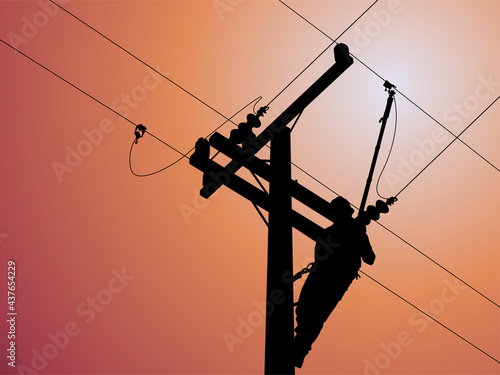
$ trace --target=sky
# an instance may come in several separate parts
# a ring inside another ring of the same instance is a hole
[[[330,37],[349,46],[355,63],[305,109],[292,133],[292,178],[328,201],[340,194],[359,207],[387,98],[384,79],[397,86],[396,101],[388,121],[367,203],[398,194],[390,212],[366,228],[377,258],[373,266],[361,266],[366,275],[355,281],[329,319],[298,374],[498,374],[500,370],[500,173],[500,63],[500,0],[436,1],[379,0],[354,25],[350,25],[373,3],[369,1],[309,0],[56,1],[76,18],[47,1],[0,1],[1,111],[3,135],[0,139],[0,273],[1,277],[0,374],[258,374],[264,372],[264,304],[266,293],[267,228],[250,202],[224,187],[207,200],[199,197],[203,175],[184,158],[168,169],[145,178],[133,175],[151,173],[171,164],[219,126],[221,135],[228,136],[234,125],[224,121],[230,117],[238,124],[256,107],[272,102],[262,121],[266,127],[335,62]],[[314,241],[294,231],[294,273],[313,261]],[[295,201],[293,208],[325,228],[332,223]],[[144,124],[150,132],[133,145],[135,124]],[[440,322],[441,326],[369,278],[371,277]],[[295,283],[295,300],[299,295],[304,277]],[[223,165],[229,160],[220,154],[214,160]],[[248,171],[237,173],[254,184]],[[264,148],[257,156],[266,159],[270,153]]]

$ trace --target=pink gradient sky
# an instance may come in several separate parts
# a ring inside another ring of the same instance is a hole
[[[0,255],[1,295],[5,295],[7,260],[15,259],[18,269],[17,369],[8,368],[5,358],[0,359],[0,373],[20,373],[20,364],[41,374],[251,374],[264,372],[264,324],[257,324],[250,336],[231,350],[224,341],[224,333],[237,334],[239,321],[248,319],[265,296],[267,230],[250,203],[224,188],[208,201],[200,201],[201,173],[183,161],[167,171],[148,178],[133,177],[127,165],[134,126],[2,43],[0,47],[3,135],[0,139],[2,195],[0,206]],[[228,117],[259,95],[266,104],[331,42],[278,1],[236,1],[220,16],[211,1],[69,1],[64,7]],[[500,94],[500,1],[380,1],[340,39],[354,54],[457,135]],[[0,1],[0,35],[3,40],[15,44],[14,34],[25,37],[17,48],[109,106],[125,106],[128,120],[145,124],[152,133],[184,152],[222,123],[223,118],[62,11],[49,15],[37,1]],[[499,304],[500,300],[500,174],[458,140],[400,195],[400,200],[380,222]],[[378,362],[381,374],[497,374],[500,365],[438,325],[416,316],[413,309],[365,277],[355,282],[326,325],[299,374],[364,374]],[[307,108],[292,134],[292,161],[359,206],[386,99],[381,80],[356,60],[352,67]],[[454,302],[438,303],[454,278],[375,223],[367,229],[378,260],[364,271],[420,307],[434,311],[436,318],[494,357],[500,359],[499,309],[469,289],[457,289]],[[380,184],[381,194],[394,195],[452,140],[451,136],[432,139],[438,125],[398,93],[398,130],[395,145]],[[336,37],[372,3],[370,1],[289,1],[285,2],[332,37]],[[497,102],[460,138],[498,168],[500,164],[500,106]],[[263,123],[268,124],[334,62],[330,49],[274,101]],[[133,165],[142,174],[173,162],[179,155],[147,135],[133,150]],[[111,123],[89,152],[58,178],[53,162],[66,163],[68,148],[84,150],[85,132],[96,132],[102,122]],[[80,331],[43,366],[36,358],[51,342],[49,336],[62,331],[73,321]],[[312,259],[314,243],[297,232],[294,238],[294,270],[304,267]],[[383,346],[396,340],[405,331],[412,342],[385,366]],[[292,177],[329,201],[336,196],[295,168]],[[88,299],[112,295],[112,299],[87,323],[82,310]],[[114,273],[124,270],[132,278],[119,292],[110,293]],[[391,116],[376,172],[377,178],[388,151],[394,122]],[[7,349],[6,322],[0,323],[0,349]],[[197,211],[187,218],[181,212],[188,205]],[[368,204],[378,199],[373,184]],[[31,34],[26,22],[39,22]],[[6,300],[0,299],[2,315],[7,310]],[[232,126],[226,125],[219,131],[227,136]],[[250,106],[234,120],[243,121]],[[302,284],[296,283],[296,299]]]

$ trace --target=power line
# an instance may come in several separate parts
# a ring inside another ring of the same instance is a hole
[[[457,139],[463,143],[461,144],[463,144],[481,158],[487,163],[499,172],[500,172],[500,169],[498,168],[475,150],[462,140],[458,138],[464,132],[462,132],[457,136],[447,129],[445,128],[451,135],[455,137],[454,141],[453,142]],[[439,123],[435,118],[425,111],[405,95],[396,88],[394,89],[411,103],[423,112],[430,118],[435,122],[444,128],[444,126]]]
[[[0,39],[1,42],[15,50],[31,61],[65,82],[87,96],[91,98],[98,103],[107,108],[132,124],[135,125],[132,121],[115,111],[91,95],[87,93],[78,87],[46,67],[20,51],[4,41]],[[458,334],[441,323],[435,319],[429,316],[432,319],[456,335],[460,338],[474,347],[492,359],[500,363],[500,362],[473,344]],[[390,289],[363,272],[362,273],[377,283],[409,304],[415,308],[423,313],[422,311],[412,304],[394,292]],[[155,138],[169,147],[173,149],[182,155],[182,158],[187,157],[179,151],[174,148],[167,143],[153,135],[149,133]],[[293,163],[292,164],[333,192],[333,190],[329,188],[304,170]],[[261,216],[265,222],[265,218],[261,214]],[[260,214],[262,213],[258,210]]]
[[[95,97],[69,81],[52,70],[24,53],[2,39],[0,39],[2,43],[19,53],[37,65],[85,95],[125,120],[134,126],[138,126],[134,122],[113,109]],[[174,151],[181,155],[181,157],[173,162],[164,167],[159,170],[145,174],[138,174],[133,171],[131,160],[131,154],[135,141],[132,143],[129,154],[129,166],[131,173],[138,177],[147,177],[163,171],[175,165],[189,154],[194,148],[193,146],[187,153],[183,153],[176,148],[149,131],[145,132]],[[235,114],[229,118],[223,117],[227,119],[205,138],[207,138],[230,120],[240,112],[261,97],[258,97],[246,105]]]
[[[129,153],[129,168],[132,174],[137,177],[148,177],[154,175],[172,167],[182,160],[182,159],[186,158],[189,153],[195,149],[195,146],[194,146],[175,161],[160,169],[146,174],[139,174],[135,173],[132,167],[131,157],[133,148],[135,143],[135,139],[132,143]],[[247,107],[253,103],[257,101],[258,102],[263,97],[259,96],[247,104],[234,114],[226,120],[214,130],[208,134],[205,138],[206,139],[224,125],[237,115]],[[160,139],[156,137],[154,137],[164,144],[165,142]],[[218,152],[217,154],[213,157],[217,156]]]
[[[75,15],[67,10],[63,7],[52,0],[48,0],[69,15],[76,19],[83,24],[116,46],[129,55],[149,68],[158,74],[189,95],[219,115],[227,120],[225,116],[210,105],[189,91],[166,76],[138,57],[109,38]]]
[[[55,3],[54,4],[56,5],[67,13],[69,14],[115,45],[129,54],[153,70],[196,99],[226,119],[226,121],[224,122],[207,136],[208,137],[216,131],[228,121],[233,122],[205,102],[194,95],[153,68],[142,60],[125,49],[98,31],[76,16],[66,10],[62,7]],[[122,115],[100,101],[65,79],[28,56],[4,41],[0,40],[5,44],[17,51],[30,60],[51,73],[89,97],[129,122],[134,125],[134,123]],[[391,233],[403,241],[439,266],[444,270],[456,278],[488,300],[497,306],[500,307],[500,306],[468,284],[428,256],[396,234],[383,225],[379,224]],[[149,134],[181,155],[182,157],[161,170],[163,170],[175,164],[184,158],[194,149],[194,147],[184,154],[166,142],[157,137],[149,131]],[[340,195],[300,167],[294,163],[291,164],[297,168],[314,180],[335,194]],[[302,18],[333,41],[332,43],[336,43],[336,40],[332,39],[313,24],[306,19],[280,0],[280,2]],[[453,142],[459,138],[482,114],[498,100],[498,98],[487,108],[465,129],[457,136],[455,138],[445,149],[450,146]],[[337,39],[343,34],[372,7],[373,7],[378,0],[377,0],[344,31]],[[428,167],[437,157],[435,157],[424,169]],[[158,173],[158,171],[157,171],[147,175]],[[405,186],[398,195],[407,187]],[[246,106],[239,111],[237,113],[241,112]],[[373,73],[377,74],[382,79],[384,79],[375,72]],[[307,69],[311,64],[310,64],[305,68]],[[418,176],[417,174],[412,181]],[[253,102],[252,100],[247,106]],[[418,105],[417,107],[423,111]],[[324,50],[320,55],[324,53]],[[405,95],[405,98],[409,99]],[[302,74],[303,70],[299,75]],[[330,44],[328,48],[332,45]],[[366,66],[363,62],[362,64]]]
[[[409,305],[437,323],[455,335],[459,338],[473,347],[495,361],[495,362],[500,363],[500,361],[495,358],[465,338],[430,315],[419,308],[418,307],[387,287],[382,284],[364,272],[362,271],[359,272],[366,276],[379,285]]]
[[[338,39],[346,32],[365,14],[380,0],[377,0],[369,7],[357,18],[334,40],[314,59],[291,81],[266,105],[268,106],[278,97],[296,80],[316,61],[335,43],[336,43],[337,38]],[[278,0],[281,2],[286,6],[288,6],[281,1],[282,0]]]
[[[48,0],[69,15],[83,24],[114,45],[164,78],[198,101],[222,117],[229,121],[229,119],[206,102],[201,99],[154,68],[143,60],[120,45],[74,14],[52,0]],[[267,107],[275,100],[297,79],[321,56],[336,42],[333,39],[332,42],[289,83],[268,103]],[[380,0],[376,0],[353,22],[341,33],[337,39],[339,38],[348,30]]]
[[[427,255],[416,247],[394,232],[387,227],[377,221],[376,222],[377,224],[396,237],[426,258],[432,262],[443,270],[449,274],[454,277],[475,292],[490,302],[497,307],[500,308],[500,305],[492,300],[458,276]]]
[[[433,120],[448,131],[451,134],[456,138],[443,150],[396,195],[398,195],[413,181],[439,156],[454,142],[458,139],[460,141],[484,160],[498,171],[498,168],[459,138],[478,118],[498,100],[498,98],[492,103],[470,124],[457,136],[455,135],[419,106],[400,91],[401,90],[395,90],[404,97]],[[412,245],[401,237],[384,226],[377,221],[378,224],[414,249],[463,283],[480,295],[496,306],[500,308],[500,305],[499,305],[460,278],[440,264]],[[282,0],[278,0],[294,13],[321,33],[330,39],[333,43],[337,43],[336,41],[339,37],[334,40],[327,34],[292,8],[286,4]],[[299,168],[296,164],[291,163],[311,178],[338,196],[339,194],[301,168]],[[385,79],[358,58],[350,53],[350,55],[381,79],[385,81]],[[368,11],[376,2],[375,2],[366,10]]]
[[[335,42],[346,32],[364,15],[380,0],[376,0],[359,16],[338,36],[333,42]],[[281,0],[279,1],[282,2]]]
[[[449,147],[473,124],[477,120],[500,98],[500,96],[499,96],[470,123],[465,129],[461,132],[440,152],[415,176],[396,194],[396,198],[402,192],[428,167]]]
[[[187,154],[192,151],[194,147],[187,152],[186,154],[182,154],[182,156],[173,162],[162,168],[158,170],[149,173],[143,174],[139,174],[135,172],[134,171],[132,167],[132,150],[134,146],[135,142],[133,139],[132,144],[129,153],[129,167],[130,171],[134,176],[139,177],[148,177],[154,175],[163,171],[171,167],[172,167],[182,160],[182,159],[187,158]]]
[[[331,42],[322,52],[305,67],[301,72],[284,87],[267,105],[268,107],[273,102],[296,80],[316,61],[335,43]]]
[[[0,39],[0,42],[4,43],[7,46],[16,51],[40,67],[49,72],[71,86],[101,105],[111,111],[125,120],[134,126],[138,126],[134,122],[124,116],[93,96],[77,86],[67,80],[42,64],[27,55],[3,40],[4,39]],[[184,154],[180,151],[166,142],[160,139],[150,132],[146,132],[176,152],[184,156]]]
[[[376,223],[387,231],[406,244],[419,253],[438,266],[443,270],[464,284],[497,307],[500,308],[500,305],[495,302],[489,298],[451,271],[436,261],[412,244],[382,224],[378,221],[374,221]],[[292,163],[295,167],[312,179],[325,188],[337,196],[341,195],[332,189],[327,185],[297,165]],[[351,203],[352,206],[358,210],[360,208]]]
[[[481,352],[497,362],[500,363],[500,362],[455,332],[427,314],[411,303],[377,281],[364,273],[368,277],[419,311],[423,313],[436,322]],[[326,48],[309,64],[282,90],[268,103],[270,104],[280,95],[306,70],[328,49],[330,48],[333,43],[336,43],[336,39],[334,40],[310,22],[303,17],[299,16],[312,25],[330,39],[333,42]],[[147,66],[151,69],[156,70],[142,60],[119,45],[71,13],[57,4],[50,0],[54,4],[75,18],[124,51]],[[169,81],[220,115],[225,118],[225,116],[203,101],[164,75],[158,72],[162,76]],[[441,126],[447,130],[450,134],[455,135],[445,127],[398,90],[399,93],[416,106]],[[376,4],[379,0],[376,0],[373,4],[346,29],[337,39],[341,37],[349,28]],[[465,141],[459,140],[463,143],[484,160],[486,161],[498,171],[496,167],[464,142]],[[358,58],[351,54],[355,59],[361,63],[380,78],[383,79],[382,77],[364,63],[359,60]],[[450,144],[454,142],[463,132],[456,136],[455,138]],[[263,220],[266,221],[261,212],[257,209]],[[292,9],[282,1],[280,0],[281,3],[285,5],[290,9]],[[437,157],[428,164],[430,165]],[[406,188],[409,184],[399,192]],[[312,177],[308,172],[307,174]],[[450,146],[448,145],[445,149]],[[443,150],[438,156],[444,151]],[[418,176],[417,175],[412,181]],[[436,261],[435,263],[439,265]]]
[[[451,131],[432,116],[428,112],[424,110],[413,101],[409,97],[405,95],[399,90],[394,89],[399,93],[406,99],[444,129],[450,134],[458,139],[462,143],[496,170],[500,173],[500,169],[467,144],[467,143],[460,139]],[[324,32],[318,27],[295,10],[281,0],[278,1],[284,5],[294,13],[329,39],[334,43],[338,44],[336,40],[332,39],[329,35]],[[384,78],[371,68],[350,52],[350,55],[373,73],[382,80],[386,81]]]
[[[52,74],[90,98],[124,119],[133,125],[136,125],[132,121],[114,110],[102,102],[86,92],[43,65],[4,41],[0,39],[4,44],[15,50],[28,59]],[[384,226],[377,222],[380,225],[404,242],[436,264],[451,275],[455,277],[476,292],[498,307],[500,306],[458,277],[424,253]],[[177,152],[181,154],[181,158],[163,168],[163,170],[172,166],[187,156],[188,153],[193,150],[193,148],[185,154],[179,151],[172,146],[152,134],[153,133],[147,132],[161,142]],[[292,165],[329,190],[338,196],[340,195],[316,178],[296,164],[292,162]],[[129,155],[129,167],[134,175],[141,176],[133,172],[131,165],[130,152]],[[155,174],[159,171],[144,175],[145,176]],[[224,122],[219,128],[226,123]],[[473,124],[471,123],[467,128]],[[132,143],[131,150],[133,145]]]
[[[224,118],[228,121],[230,120],[214,108],[187,90],[170,79],[136,56],[97,30],[81,19],[58,4],[50,0],[51,2],[89,28],[122,50],[172,83]],[[288,87],[330,47],[338,39],[348,30],[379,1],[377,0],[373,3],[335,39],[333,39],[319,28],[281,0],[278,0],[294,13],[305,21],[332,41],[326,49],[325,49],[309,64],[282,90],[268,103],[271,103]],[[458,140],[457,139],[465,145],[498,171],[500,171],[499,169],[462,140],[458,138],[463,132],[458,137],[438,121],[400,91],[401,90],[395,90],[408,100],[433,120],[456,138],[452,141]],[[351,53],[349,54],[381,79],[385,81],[383,77],[381,76]],[[166,143],[165,144],[179,153],[182,157],[167,167],[171,166],[179,161],[187,155],[182,153]],[[221,127],[219,126],[214,132]],[[231,122],[236,125],[232,120]]]
[[[226,121],[209,134],[212,134],[216,131],[228,121],[236,125],[236,124],[216,109],[169,78],[157,70],[140,58],[109,38],[86,22],[60,5],[51,0],[48,0],[69,15],[83,24],[114,45],[164,78],[198,101],[218,114],[226,120]],[[302,74],[321,56],[332,46],[334,42],[332,42],[288,84],[268,103],[267,107],[275,100]],[[144,177],[153,175],[171,167],[187,156],[186,155],[194,149],[194,146],[191,150],[184,154],[180,151],[176,150],[182,157],[158,171],[143,175],[139,175],[132,171],[130,158],[131,150],[129,153],[129,166],[131,171],[135,176]],[[339,37],[342,35],[379,0],[376,0],[373,4],[354,21]],[[132,150],[133,145],[131,147]]]

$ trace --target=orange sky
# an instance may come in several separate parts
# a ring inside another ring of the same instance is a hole
[[[0,362],[0,373],[79,374],[249,374],[264,372],[264,323],[259,307],[265,298],[267,229],[250,203],[224,187],[207,201],[198,197],[202,175],[185,160],[164,172],[147,178],[136,178],[129,172],[128,157],[134,129],[133,125],[2,43],[0,47],[3,135],[0,139],[2,190],[0,225],[0,275],[6,280],[8,259],[17,263],[16,369],[9,367],[5,356]],[[200,99],[205,105],[47,1],[0,1],[0,38],[134,122],[145,124],[150,132],[184,153],[224,121],[210,106],[228,118],[258,96],[264,97],[258,107],[270,101],[331,42],[278,1],[64,1],[58,3]],[[338,40],[349,45],[353,54],[455,134],[460,132],[500,95],[500,1],[385,1],[381,0]],[[496,167],[489,165],[458,140],[400,195],[399,200],[379,222],[499,304],[500,178],[500,103],[496,103],[461,136],[462,140]],[[299,374],[498,374],[500,369],[497,363],[371,281],[364,276],[355,282],[330,318]],[[381,79],[357,61],[305,110],[292,134],[292,162],[359,206],[387,97]],[[436,318],[493,357],[500,360],[500,319],[498,308],[461,283],[385,229],[374,222],[367,228],[377,259],[373,266],[363,266],[362,270]],[[398,126],[394,147],[379,186],[381,195],[394,195],[454,138],[398,92]],[[371,4],[367,1],[293,1],[285,2],[334,39]],[[335,62],[330,49],[273,102],[262,124],[267,125]],[[179,154],[147,135],[133,149],[132,160],[135,172],[148,173],[173,162]],[[314,243],[299,233],[294,233],[294,271],[312,261]],[[389,121],[368,203],[376,202],[375,183],[387,155],[394,126],[394,111]],[[336,195],[294,167],[293,178],[329,201]],[[7,322],[0,324],[0,349],[8,351]],[[239,336],[241,343],[228,344],[227,335]],[[232,127],[227,123],[219,132],[228,136]],[[244,122],[249,106],[234,121]],[[294,207],[307,216],[311,213],[294,202]],[[296,299],[304,281],[296,282]],[[327,220],[310,215],[324,226]]]

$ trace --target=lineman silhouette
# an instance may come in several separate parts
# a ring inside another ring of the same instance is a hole
[[[330,202],[331,215],[334,224],[324,230],[317,240],[315,248],[315,263],[301,291],[296,310],[296,317],[297,325],[295,329],[296,334],[294,340],[294,363],[295,367],[301,368],[305,357],[310,350],[312,344],[318,336],[324,323],[343,296],[354,279],[359,277],[358,272],[361,266],[361,258],[366,264],[373,265],[375,258],[366,231],[366,227],[351,216],[354,212],[347,200],[342,197],[338,197]]]

